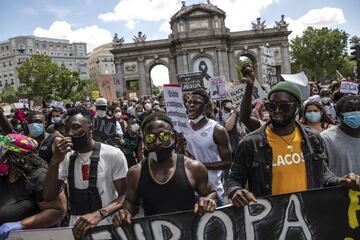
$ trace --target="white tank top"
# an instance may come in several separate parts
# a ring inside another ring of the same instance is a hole
[[[195,159],[200,161],[203,163],[209,163],[218,162],[222,161],[219,153],[217,144],[214,142],[213,138],[214,128],[218,123],[210,118],[206,125],[200,129],[188,134],[184,134],[187,141],[187,150],[190,154],[194,156]],[[223,196],[224,190],[221,180],[222,170],[208,170],[209,181],[211,182],[217,192],[218,196]]]

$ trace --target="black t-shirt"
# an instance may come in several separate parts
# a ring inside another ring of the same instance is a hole
[[[34,172],[30,178],[30,183],[32,184],[27,184],[23,178],[20,178],[16,181],[12,183],[8,182],[7,177],[0,177],[0,226],[4,223],[9,222],[20,221],[26,218],[36,214],[40,212],[40,210],[37,203],[43,201],[42,194],[43,182],[46,175],[46,168],[39,168]]]

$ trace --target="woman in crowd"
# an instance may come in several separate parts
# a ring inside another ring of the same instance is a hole
[[[128,120],[128,126],[123,136],[124,142],[121,148],[127,160],[128,165],[128,169],[129,168],[142,160],[143,156],[142,152],[143,146],[140,136],[140,125],[138,121],[134,118]]]
[[[54,201],[48,202],[44,201],[42,195],[43,182],[47,171],[47,163],[36,154],[35,150],[37,146],[37,142],[31,138],[20,134],[9,134],[6,136],[0,136],[0,144],[3,150],[3,154],[0,159],[0,240],[6,239],[10,231],[16,230],[36,228],[48,228],[59,223],[66,213],[66,199],[62,190]]]
[[[312,128],[320,132],[334,126],[333,122],[326,113],[323,106],[318,102],[316,101],[309,101],[305,104],[302,117],[303,124],[307,125]]]

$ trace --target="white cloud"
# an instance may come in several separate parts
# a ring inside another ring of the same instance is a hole
[[[112,41],[112,36],[111,32],[105,29],[100,28],[96,25],[88,26],[81,28],[76,29],[72,29],[72,25],[64,21],[56,21],[52,23],[49,29],[45,29],[38,27],[32,32],[34,36],[42,37],[57,38],[66,39],[72,42],[83,42],[87,43],[87,51],[90,52],[96,47],[102,44],[107,43]]]
[[[169,20],[165,20],[160,26],[160,31],[164,32],[165,33],[170,34],[171,32],[171,30]]]
[[[168,19],[176,12],[180,9],[180,0],[122,0],[117,4],[112,12],[105,13],[98,16],[98,18],[106,22],[118,21],[122,21],[126,22],[126,26],[131,29],[132,29],[136,26],[134,25],[140,21],[147,21],[156,22],[161,20]]]
[[[290,18],[286,18],[286,20],[289,24],[289,29],[293,31],[291,35],[290,34],[290,39],[295,37],[299,34],[301,36],[303,31],[308,27],[311,26],[315,28],[330,27],[337,25],[342,24],[346,22],[343,11],[342,9],[336,8],[325,7],[320,9],[315,9],[309,10],[306,14],[295,20]]]
[[[272,4],[277,1],[269,0],[255,0],[251,1],[245,0],[212,0],[211,3],[215,5],[221,9],[226,12],[226,17],[225,22],[227,27],[232,31],[236,31],[247,30],[251,29],[251,22],[255,22],[257,17],[261,17],[261,11]]]

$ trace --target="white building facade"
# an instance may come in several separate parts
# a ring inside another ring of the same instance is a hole
[[[111,74],[111,75],[115,74],[114,55],[109,51],[113,49],[112,43],[108,43],[100,46],[94,49],[92,52],[88,54],[88,65],[89,75],[90,79],[95,81],[100,75]]]
[[[0,90],[7,84],[13,85],[16,90],[19,86],[20,82],[17,76],[16,68],[26,61],[27,58],[34,54],[41,54],[49,56],[53,62],[59,65],[64,64],[69,70],[79,72],[81,79],[88,79],[89,77],[87,66],[87,48],[86,43],[71,43],[67,40],[61,39],[43,38],[32,36],[19,36],[8,39],[7,41],[0,42]]]

